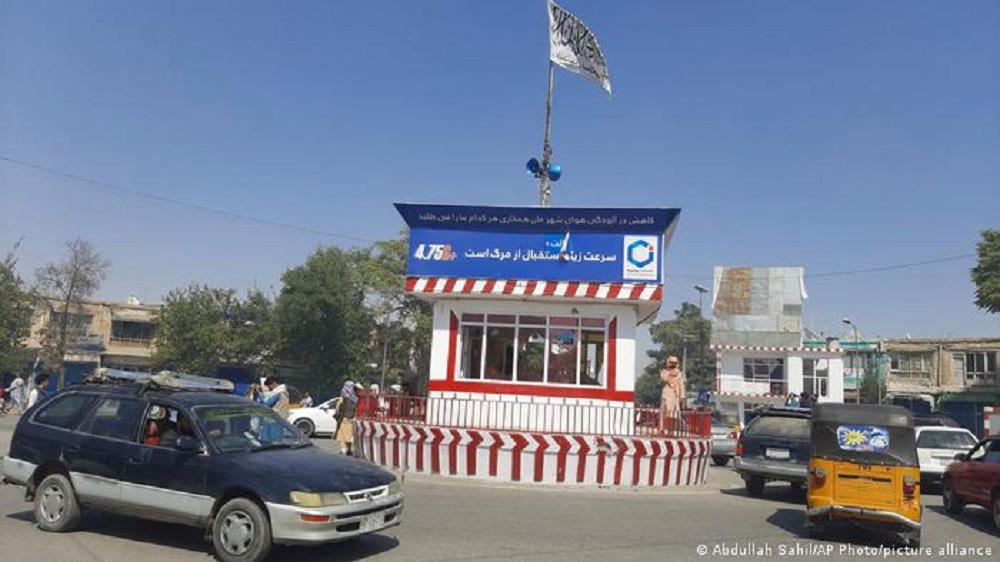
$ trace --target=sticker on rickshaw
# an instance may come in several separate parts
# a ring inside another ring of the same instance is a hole
[[[859,425],[843,425],[838,427],[837,432],[838,445],[842,450],[880,453],[889,447],[889,434],[887,429],[883,427]]]

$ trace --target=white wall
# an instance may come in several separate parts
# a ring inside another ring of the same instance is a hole
[[[755,395],[770,394],[770,383],[752,383],[743,380],[743,364],[744,358],[754,357],[758,358],[771,357],[779,357],[785,360],[785,379],[788,392],[799,394],[803,391],[803,358],[827,359],[829,368],[828,395],[820,400],[832,402],[844,402],[844,379],[843,356],[839,354],[831,354],[820,351],[768,352],[752,351],[719,351],[721,367],[719,390],[724,393]]]
[[[617,318],[616,367],[616,387],[610,390],[633,392],[635,387],[635,365],[637,321],[635,307],[627,304],[567,302],[549,302],[470,298],[458,299],[439,299],[434,306],[433,331],[430,371],[430,381],[445,381],[447,377],[451,312],[460,319],[463,313],[523,314],[593,317]],[[460,356],[460,350],[456,349],[456,362]]]

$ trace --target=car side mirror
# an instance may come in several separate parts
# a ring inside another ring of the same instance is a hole
[[[967,461],[968,459],[968,455],[964,453],[959,453],[954,456],[954,460],[959,461]]]
[[[190,453],[198,453],[202,452],[202,447],[199,440],[190,436],[180,436],[176,443],[175,449],[181,452]]]

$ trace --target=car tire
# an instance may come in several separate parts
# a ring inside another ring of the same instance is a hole
[[[315,425],[312,421],[307,418],[300,418],[294,422],[294,426],[305,436],[310,438],[314,435],[315,431]]]
[[[790,482],[791,489],[793,493],[799,494],[803,491],[804,485],[802,482]]]
[[[749,495],[755,497],[760,496],[763,492],[766,482],[761,476],[750,476],[745,482],[746,488]]]
[[[230,500],[221,507],[213,520],[212,531],[212,542],[217,558],[223,562],[259,562],[267,558],[272,546],[272,537],[269,519],[261,507],[249,498],[238,497]]]
[[[729,461],[729,457],[723,456],[713,456],[712,459],[715,466],[723,466],[727,465]]]
[[[39,485],[36,491],[34,503],[34,512],[38,527],[43,531],[52,532],[70,532],[78,525],[81,518],[81,511],[71,482],[65,475],[56,473],[46,476]]]
[[[921,544],[921,531],[917,530],[909,534],[906,539],[906,544],[909,548],[914,549],[919,549]]]
[[[964,507],[964,503],[956,494],[951,479],[945,479],[942,483],[942,500],[945,511],[950,514],[955,515],[961,513]]]

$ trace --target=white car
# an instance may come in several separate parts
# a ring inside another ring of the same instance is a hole
[[[291,423],[304,435],[308,437],[321,434],[328,435],[332,435],[336,431],[337,421],[334,416],[334,404],[336,397],[313,407],[292,409],[287,419]]]
[[[916,427],[916,442],[922,481],[926,483],[939,483],[948,465],[953,462],[956,454],[968,452],[978,441],[974,434],[966,429],[962,428],[935,426]]]

